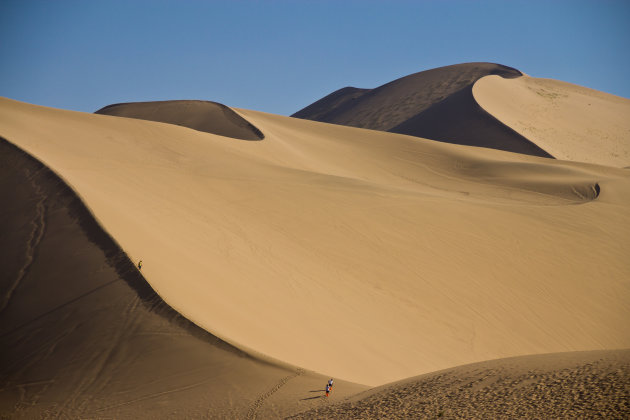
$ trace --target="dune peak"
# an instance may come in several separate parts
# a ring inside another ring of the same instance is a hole
[[[243,140],[264,140],[264,134],[256,127],[229,107],[218,102],[195,100],[172,100],[170,101],[135,102],[112,104],[95,111],[97,114],[140,119],[166,123],[187,127],[200,131]]]

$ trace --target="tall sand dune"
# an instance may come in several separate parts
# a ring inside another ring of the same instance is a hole
[[[108,105],[94,112],[98,114],[141,119],[178,125],[214,134],[245,140],[260,140],[265,137],[257,128],[234,112],[231,108],[219,103],[207,101],[183,100],[175,100],[171,101],[137,102]]]
[[[487,112],[558,159],[586,162],[619,167],[630,167],[630,100],[557,80],[536,78],[525,76],[515,79],[507,79],[494,76],[487,76],[476,82],[473,88],[474,99]]]
[[[4,99],[0,100],[0,135],[43,162],[68,183],[133,262],[144,260],[143,276],[168,305],[217,337],[250,354],[266,356],[310,370],[367,385],[376,385],[465,363],[526,354],[630,347],[630,264],[630,173],[626,170],[441,143],[408,136],[321,123],[245,110],[235,111],[265,134],[264,141],[246,142],[167,124],[51,109]]]
[[[16,419],[45,418],[233,418],[276,417],[311,407],[318,401],[306,399],[312,389],[321,389],[328,378],[285,365],[259,360],[220,340],[185,319],[162,301],[111,237],[104,232],[71,189],[51,171],[16,147],[0,138],[0,192],[2,199],[0,210],[0,288],[3,300],[0,309],[0,417]],[[366,388],[340,381],[335,396],[341,398]]]
[[[551,157],[548,153],[483,110],[474,100],[472,90],[474,83],[481,78],[490,75],[509,79],[518,78],[523,74],[515,69],[494,63],[466,63],[428,70],[403,77],[374,89],[343,88],[321,99],[292,115],[298,118],[411,135],[451,143],[491,148],[545,157]]]

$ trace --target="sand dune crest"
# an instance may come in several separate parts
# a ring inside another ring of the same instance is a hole
[[[568,83],[550,79],[543,79],[526,76],[516,79],[505,79],[488,75],[475,83],[473,90],[474,97],[481,107],[498,119],[558,159],[586,162],[619,167],[627,166],[630,162],[630,100]]]
[[[261,140],[265,137],[260,130],[234,112],[231,108],[219,103],[207,101],[181,100],[171,101],[139,102],[115,104],[104,107],[94,113],[98,114],[134,118],[178,125],[213,134],[245,140]]]

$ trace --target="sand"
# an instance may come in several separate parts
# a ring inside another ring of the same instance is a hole
[[[488,76],[476,81],[473,90],[475,99],[483,109],[558,159],[586,162],[618,167],[630,167],[630,99],[624,98],[556,80],[537,78],[526,76],[514,79],[506,79],[495,76]]]
[[[444,142],[503,150],[545,157],[552,157],[547,152],[495,118],[479,106],[473,97],[472,88],[476,81],[488,75],[509,79],[518,78],[523,74],[514,68],[492,63],[465,63],[432,69],[403,77],[374,89],[343,88],[321,99],[292,115],[294,117],[357,127],[405,134]]]
[[[388,131],[475,82],[480,78],[490,75],[512,78],[521,76],[521,72],[510,67],[492,63],[464,63],[424,71],[405,76],[373,89],[360,89],[349,87],[343,88],[317,101],[292,115],[294,117],[382,131]]]
[[[218,339],[185,319],[162,301],[111,237],[101,229],[73,191],[48,169],[4,140],[0,140],[0,192],[4,203],[0,208],[0,246],[3,250],[0,277],[2,291],[12,290],[0,312],[0,418],[25,419],[42,418],[271,418],[307,409],[317,402],[309,397],[323,393],[309,391],[321,388],[328,378],[284,364],[261,361]],[[338,380],[336,399],[351,395],[367,388]]]
[[[162,123],[57,110],[4,99],[0,100],[0,134],[57,172],[78,194],[104,228],[134,262],[144,260],[143,276],[164,301],[198,326],[247,353],[360,384],[377,385],[462,364],[518,355],[630,347],[629,304],[630,171],[603,166],[561,161],[430,141],[408,136],[321,123],[245,110],[235,110],[266,135],[263,141],[247,142]]]
[[[561,353],[503,359],[458,367],[413,378],[367,391],[337,403],[325,404],[288,418],[320,419],[441,418],[481,418],[504,419],[527,418],[627,418],[630,413],[630,350]]]
[[[170,101],[138,102],[115,104],[104,107],[94,112],[98,114],[141,119],[178,125],[201,131],[242,140],[260,140],[265,137],[257,128],[241,117],[230,108],[222,104],[208,101],[180,100]]]

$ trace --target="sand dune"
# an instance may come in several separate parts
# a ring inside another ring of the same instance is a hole
[[[257,128],[241,117],[230,108],[222,104],[208,101],[176,100],[173,101],[139,102],[115,104],[104,107],[94,113],[98,114],[141,119],[178,125],[218,135],[245,140],[260,140],[265,137]]]
[[[73,418],[199,418],[206,417],[237,418],[272,417],[306,409],[316,403],[310,390],[321,389],[327,378],[286,365],[260,361],[225,343],[183,318],[160,299],[113,240],[101,229],[74,193],[57,177],[38,162],[0,138],[0,190],[3,204],[0,208],[1,289],[4,299],[0,314],[0,417],[18,419],[50,417]],[[341,398],[366,388],[340,381],[336,397]]]
[[[411,135],[451,143],[491,148],[545,157],[551,157],[548,153],[482,109],[473,98],[472,87],[477,80],[488,75],[509,79],[518,78],[523,74],[514,68],[492,63],[465,63],[420,72],[396,80],[374,89],[345,88],[333,93],[292,115],[298,118]]]
[[[630,347],[628,278],[630,174],[625,170],[453,145],[389,133],[325,124],[245,110],[236,111],[265,134],[263,142],[246,142],[160,123],[57,110],[1,99],[0,134],[53,169],[74,188],[104,228],[134,261],[143,259],[145,279],[170,306],[207,331],[245,351],[362,384],[376,385],[460,364],[526,354]]]
[[[630,100],[590,89],[555,80],[533,78],[509,67],[488,63],[467,63],[429,70],[401,78],[375,89],[345,88],[331,94],[295,113],[293,117],[405,134],[457,144],[484,147],[531,155],[620,167],[630,166]]]
[[[486,111],[558,159],[586,162],[619,167],[630,166],[630,100],[557,80],[534,78],[526,76],[515,79],[506,79],[495,76],[481,78],[474,86],[473,91],[475,99]]]

